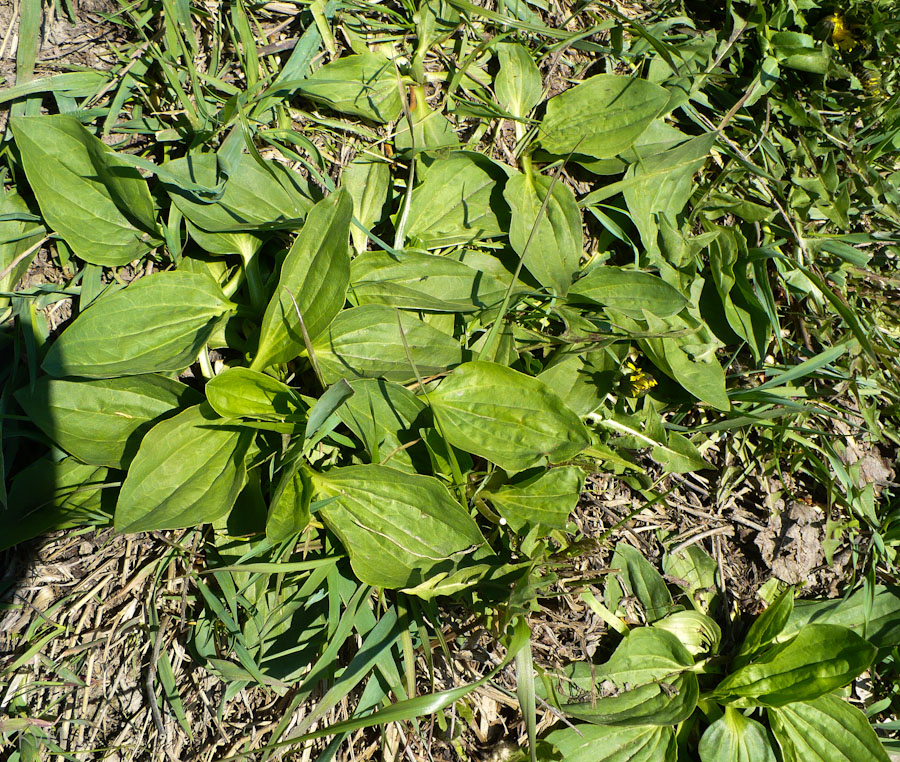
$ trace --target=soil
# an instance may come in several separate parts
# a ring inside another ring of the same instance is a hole
[[[56,10],[64,4],[51,3],[45,7],[35,68],[34,77],[39,78],[81,67],[106,71],[112,65],[115,46],[125,40],[117,25],[103,18],[121,10],[116,0],[70,0],[75,19],[74,23],[66,16],[59,16]],[[10,86],[16,83],[16,53],[18,45],[18,7],[20,0],[4,0],[0,5],[0,81]],[[0,112],[0,130],[5,130],[9,110],[3,108]]]

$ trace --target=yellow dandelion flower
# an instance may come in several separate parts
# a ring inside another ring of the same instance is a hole
[[[628,374],[628,379],[631,396],[638,397],[642,396],[658,384],[656,380],[650,376],[630,361],[625,361],[624,367]]]
[[[881,77],[879,73],[872,71],[867,71],[862,78],[862,85],[865,91],[871,95],[881,95]]]
[[[849,52],[858,44],[858,41],[840,13],[835,12],[828,19],[828,23],[831,28],[831,32],[832,42],[837,49]]]

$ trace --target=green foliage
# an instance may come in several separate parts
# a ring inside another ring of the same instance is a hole
[[[110,266],[126,264],[146,253],[157,240],[156,210],[146,184],[140,174],[89,132],[75,118],[63,116],[16,117],[11,124],[30,188],[36,197],[47,225],[59,233],[77,256],[89,263]]]
[[[887,760],[887,754],[863,714],[834,693],[870,668],[877,648],[843,625],[805,623],[777,643],[790,617],[794,591],[788,588],[750,627],[731,651],[722,650],[719,628],[709,616],[696,612],[677,611],[660,617],[659,599],[670,593],[664,580],[633,548],[620,544],[612,561],[622,569],[617,576],[624,590],[641,603],[642,612],[653,625],[630,629],[605,664],[574,663],[565,668],[566,683],[546,682],[547,697],[563,711],[590,724],[556,730],[546,738],[560,752],[577,749],[576,738],[618,739],[624,727],[632,731],[621,738],[631,754],[641,759],[675,759],[660,746],[659,727],[675,726],[692,727],[705,719],[707,725],[696,749],[702,762],[745,762],[778,759],[814,759],[830,762],[857,759]],[[624,600],[617,589],[608,587],[606,601],[610,614],[614,616]],[[747,715],[762,711],[775,737],[769,737],[763,724]],[[567,700],[574,688],[582,699]],[[678,593],[690,595],[690,583]],[[639,578],[634,568],[644,568]]]
[[[886,759],[866,717],[835,693],[889,656],[900,628],[898,592],[877,582],[897,576],[900,516],[891,479],[873,483],[850,447],[896,449],[900,335],[895,266],[899,216],[896,3],[851,3],[842,16],[818,2],[726,3],[726,9],[654,3],[640,22],[575,5],[570,31],[546,27],[537,2],[484,8],[462,0],[430,0],[397,6],[315,2],[298,12],[304,31],[284,59],[257,50],[260,7],[236,3],[225,25],[198,6],[142,0],[120,13],[143,39],[107,73],[69,72],[13,85],[0,102],[16,102],[0,170],[0,411],[5,547],[51,529],[111,523],[120,532],[184,529],[202,543],[208,568],[191,574],[195,656],[235,689],[254,682],[304,699],[329,684],[294,736],[306,739],[440,711],[473,687],[414,697],[412,653],[443,637],[434,601],[453,596],[507,645],[532,742],[537,692],[582,725],[556,728],[537,744],[544,759],[668,762],[696,753],[703,762]],[[831,515],[829,554],[845,541],[867,582],[842,601],[798,601],[787,591],[753,622],[724,616],[716,563],[696,544],[665,554],[666,580],[636,548],[616,543],[598,612],[625,637],[604,664],[569,664],[565,687],[535,680],[525,615],[539,607],[552,568],[590,542],[570,520],[588,472],[604,471],[655,502],[655,477],[715,470],[715,500],[727,506],[749,472],[787,499],[810,491]],[[335,728],[307,732],[357,686],[362,696],[353,717]],[[41,246],[63,282],[18,284]],[[60,332],[46,320],[66,298],[75,316]],[[359,653],[341,672],[335,659],[351,641]],[[208,55],[199,55],[197,29],[208,35]]]
[[[562,155],[575,152],[600,159],[614,157],[630,148],[653,120],[663,112],[670,100],[667,91],[655,83],[625,76],[596,75],[548,101],[546,115],[542,123],[541,146],[551,153]]]
[[[541,285],[564,297],[568,291],[574,274],[577,270],[584,249],[580,215],[573,192],[566,186],[539,175],[516,173],[509,178],[503,194],[511,209],[509,234],[511,247],[522,259],[524,265]]]
[[[113,378],[119,376],[182,371],[193,362],[219,322],[233,306],[227,301],[218,285],[207,276],[181,271],[156,273],[138,280],[128,287],[101,296],[73,321],[47,351],[42,367],[50,376],[65,377]],[[149,337],[147,326],[153,327]]]

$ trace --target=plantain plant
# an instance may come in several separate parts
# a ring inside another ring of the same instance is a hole
[[[865,714],[846,700],[842,690],[871,667],[879,650],[892,648],[898,634],[900,596],[895,588],[877,587],[835,602],[802,602],[795,608],[794,588],[786,587],[740,636],[742,621],[728,622],[732,637],[727,642],[714,614],[721,614],[714,586],[715,561],[695,546],[666,558],[668,570],[689,579],[673,598],[662,576],[632,546],[619,543],[611,563],[621,571],[607,583],[605,605],[586,593],[586,600],[621,632],[623,638],[605,664],[573,663],[561,675],[544,675],[545,696],[562,712],[581,723],[551,731],[541,743],[541,759],[573,762],[670,761],[687,758],[708,762],[776,762],[878,760],[890,759]],[[625,597],[638,603],[647,625],[630,627],[623,622]]]
[[[412,644],[429,654],[438,596],[465,599],[508,645],[507,657],[479,683],[515,659],[531,742],[536,737],[527,618],[549,578],[545,567],[572,548],[571,514],[590,470],[612,471],[649,496],[659,476],[705,469],[751,425],[771,436],[773,451],[802,449],[806,468],[839,473],[848,534],[865,524],[888,559],[897,540],[867,487],[806,426],[814,415],[833,417],[833,384],[844,384],[874,438],[885,432],[877,405],[892,397],[897,317],[883,301],[869,318],[840,291],[854,278],[868,287],[869,252],[896,240],[879,232],[847,232],[859,217],[895,224],[896,168],[879,163],[894,137],[887,126],[855,143],[856,117],[823,127],[791,99],[806,75],[853,74],[812,34],[796,3],[730,3],[721,31],[703,30],[687,17],[621,25],[578,7],[589,29],[551,30],[523,3],[509,16],[460,0],[423,0],[403,19],[354,3],[312,3],[302,36],[280,69],[263,75],[244,3],[232,6],[233,39],[221,50],[241,56],[244,90],[220,78],[218,52],[201,73],[182,19],[142,7],[140,29],[158,14],[164,28],[124,66],[114,104],[96,108],[115,76],[79,71],[16,84],[3,99],[30,98],[12,117],[5,154],[15,186],[0,198],[0,314],[10,362],[0,369],[3,451],[4,548],[53,528],[110,523],[122,533],[173,530],[202,538],[207,567],[194,575],[193,653],[235,689],[256,682],[303,699],[325,680],[335,682],[300,728],[298,738],[373,671],[352,720],[318,735],[435,712],[464,696],[472,685],[416,699]],[[666,585],[636,552],[620,545],[612,565],[625,570],[594,610],[624,634],[606,665],[573,664],[562,686],[547,677],[543,698],[585,725],[551,731],[539,753],[574,760],[672,760],[677,753],[709,761],[885,758],[865,717],[835,693],[866,670],[883,643],[832,611],[801,627],[787,592],[739,639],[722,638],[708,601],[679,612]],[[49,241],[68,283],[12,290],[39,246]],[[573,85],[553,95],[535,59],[555,62],[569,48],[603,63],[595,69],[572,59]],[[152,139],[144,156],[107,144],[127,101],[131,117],[119,126]],[[823,329],[789,342],[784,319],[802,302]],[[41,310],[71,298],[75,318],[53,337]],[[618,605],[639,598],[649,626],[629,630]],[[363,647],[340,673],[334,660],[352,634]],[[357,155],[337,172],[327,160],[352,139]],[[505,128],[512,139],[487,156],[482,139]],[[41,93],[53,93],[63,114],[38,116]],[[891,623],[893,592],[869,589]],[[339,23],[352,52],[340,56],[330,27]],[[387,654],[396,646],[406,659],[404,676]],[[845,173],[833,147],[855,151]],[[795,145],[788,136],[800,121],[807,132]]]

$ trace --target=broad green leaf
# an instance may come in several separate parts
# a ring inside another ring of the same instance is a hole
[[[730,410],[731,404],[725,388],[725,374],[720,364],[712,357],[701,359],[693,359],[679,344],[669,338],[662,341],[665,361],[675,379],[688,391],[702,401],[706,402],[718,410]]]
[[[217,416],[207,403],[190,408],[154,426],[145,436],[127,474],[120,493],[115,514],[115,527],[118,532],[137,532],[192,527],[216,520],[230,511],[246,481],[245,456],[253,438],[252,430],[231,425]]]
[[[339,411],[340,418],[362,442],[372,463],[389,465],[395,469],[416,472],[414,464],[418,462],[430,463],[423,444],[415,442],[420,438],[419,427],[426,423],[430,425],[430,415],[425,404],[403,386],[380,379],[355,379],[351,383],[354,394]]]
[[[32,422],[64,450],[84,462],[92,465],[126,468],[138,449],[141,439],[157,420],[188,404],[195,404],[202,399],[198,393],[181,383],[161,376],[147,375],[96,380],[75,380],[40,377],[32,388],[22,387],[15,395]]]
[[[710,468],[710,464],[705,461],[696,446],[686,437],[676,432],[667,430],[660,414],[651,403],[649,398],[645,398],[644,413],[646,434],[652,439],[659,442],[651,451],[651,457],[665,467],[668,472],[677,473],[683,473]]]
[[[395,255],[380,250],[359,254],[350,265],[350,289],[352,297],[360,304],[382,304],[403,309],[442,312],[469,312],[500,305],[507,288],[494,277],[448,257],[411,252],[399,252]]]
[[[663,681],[693,666],[694,660],[691,654],[675,635],[666,630],[653,627],[638,627],[628,633],[605,664],[597,667],[595,672],[597,683],[608,680],[620,689],[647,684],[653,682]]]
[[[545,743],[553,746],[560,756],[556,757],[548,750],[540,759],[552,760],[557,759],[566,762],[674,762],[678,758],[674,732],[671,727],[649,725],[645,726],[619,727],[581,724],[576,726],[560,728],[549,733],[543,742],[539,743],[540,750]]]
[[[776,707],[798,701],[809,701],[845,685],[866,670],[874,659],[876,649],[854,632],[838,625],[810,624],[805,627],[790,641],[776,645],[765,651],[753,661],[722,680],[714,692],[720,701],[739,707],[761,706]]]
[[[696,674],[692,672],[683,672],[668,681],[645,684],[617,694],[586,701],[565,704],[561,707],[565,713],[579,719],[600,725],[623,726],[656,725],[661,726],[674,725],[686,719],[693,713],[699,698],[699,686]]]
[[[545,150],[558,155],[564,155],[574,151],[601,159],[613,157],[629,148],[649,125],[664,109],[669,101],[669,92],[660,86],[647,81],[626,76],[601,74],[593,77],[549,100],[547,104],[546,114],[541,124],[540,143]]]
[[[680,145],[663,152],[645,158],[629,167],[623,179],[623,195],[632,219],[640,233],[645,249],[655,250],[657,246],[657,216],[665,215],[673,221],[680,214],[694,189],[692,177],[702,166],[716,138],[716,133],[712,132],[691,139]]]
[[[417,58],[424,58],[425,54],[431,46],[452,33],[460,22],[460,12],[445,0],[422,0],[418,5],[418,17],[416,21],[416,34],[419,44],[416,54]]]
[[[198,185],[206,187],[215,186],[219,179],[217,157],[211,153],[196,153],[166,163],[163,184],[173,203],[191,223],[206,232],[257,232],[281,228],[296,229],[313,204],[311,191],[305,180],[295,172],[275,161],[265,161],[263,166],[249,154],[242,154],[225,182],[223,195],[215,202],[202,203],[196,195],[183,188]]]
[[[109,516],[103,509],[104,497],[113,493],[103,487],[107,477],[107,468],[83,464],[71,457],[55,463],[47,458],[40,458],[17,474],[12,481],[9,493],[8,508],[4,513],[4,530],[0,538],[0,551],[53,530],[108,522]]]
[[[578,503],[585,476],[581,469],[572,466],[544,470],[523,480],[516,480],[495,490],[481,493],[493,503],[497,511],[515,532],[520,532],[529,527],[537,527],[565,529],[568,517]]]
[[[808,624],[813,623],[841,625],[852,630],[880,649],[894,647],[900,640],[900,587],[875,585],[871,602],[867,599],[866,590],[861,588],[845,599],[825,600],[803,600],[795,602],[793,610],[779,635],[778,639],[791,637]]]
[[[410,133],[408,120],[404,119],[398,124],[394,138],[395,149],[403,156],[417,155],[423,151],[432,151],[457,147],[460,143],[452,124],[440,110],[432,110],[427,103],[424,87],[418,86],[409,89],[411,103],[410,114],[412,122],[412,133]]]
[[[349,277],[349,246],[348,237],[353,208],[351,197],[345,191],[338,191],[317,204],[309,211],[306,221],[283,262],[278,283],[264,315],[258,350],[250,367],[257,370],[293,359],[306,349],[301,323],[301,315],[310,342],[322,334],[344,305]]]
[[[529,51],[518,43],[500,43],[494,48],[500,67],[494,82],[494,91],[498,101],[505,110],[517,117],[524,118],[540,101],[542,93],[542,86],[540,73]]]
[[[678,314],[689,302],[680,292],[657,276],[643,271],[607,265],[600,265],[592,269],[570,288],[569,301],[575,303],[584,302],[595,303],[613,308],[635,319],[642,319],[644,310],[660,317],[666,317]]]
[[[480,154],[467,152],[454,152],[447,158],[434,161],[412,193],[406,229],[407,235],[425,248],[437,248],[505,235],[508,230],[508,207],[503,197],[503,189],[509,170]]]
[[[205,390],[208,402],[215,412],[224,418],[237,418],[244,417],[267,421],[282,421],[289,417],[295,417],[303,411],[299,397],[291,387],[265,374],[242,367],[233,367],[226,370],[211,379],[206,385]]]
[[[380,305],[366,305],[342,311],[326,330],[312,343],[322,372],[328,384],[345,377],[349,380],[361,377],[375,378],[379,377],[398,382],[405,382],[416,378],[411,361],[422,377],[441,373],[461,362],[462,352],[459,342],[410,314]]]
[[[428,398],[444,434],[452,445],[490,460],[508,472],[514,472],[548,463],[562,462],[574,457],[590,444],[590,434],[578,418],[549,387],[539,380],[498,364],[480,361],[467,363],[455,369]]]
[[[451,596],[477,584],[481,590],[498,589],[497,586],[507,584],[510,579],[521,576],[528,563],[503,564],[498,561],[496,556],[488,556],[488,563],[469,563],[449,572],[440,571],[429,577],[419,585],[403,588],[402,592],[430,601],[442,596]]]
[[[21,154],[23,168],[48,226],[57,231],[78,257],[92,264],[111,266],[123,265],[139,258],[151,248],[158,239],[153,202],[145,181],[136,169],[119,159],[114,152],[84,128],[74,116],[45,115],[32,117],[13,117],[10,126]]]
[[[215,282],[210,277],[181,271],[155,273],[132,282],[128,287],[97,299],[68,326],[49,349],[42,366],[49,375],[98,378],[182,370],[193,362],[220,319],[229,311],[230,305]]]
[[[761,649],[769,645],[783,630],[792,613],[794,605],[794,593],[793,588],[788,588],[781,593],[752,624],[745,637],[736,656],[736,665],[741,666],[747,662]]]
[[[274,490],[266,521],[266,539],[273,544],[281,542],[302,531],[308,525],[310,518],[310,505],[312,490],[312,485],[304,469],[293,464],[283,469]]]
[[[356,220],[363,226],[370,229],[382,221],[385,214],[390,194],[390,167],[386,161],[371,160],[365,155],[357,158],[346,167],[341,176],[342,187],[349,193],[353,200],[353,213]],[[368,238],[365,233],[356,225],[352,225],[350,231],[354,248],[358,253],[366,250]]]
[[[504,197],[512,210],[509,233],[511,246],[521,257],[524,253],[524,265],[541,285],[555,290],[558,295],[565,296],[569,289],[583,253],[583,241],[581,215],[572,190],[564,182],[555,182],[546,176],[517,173],[511,176],[505,186]],[[550,199],[544,210],[540,210],[552,185]],[[532,242],[526,248],[530,237]]]
[[[830,55],[828,47],[817,42],[812,35],[791,31],[779,31],[771,35],[771,46],[779,63],[785,67],[815,74],[825,74],[828,69]]]
[[[651,452],[651,457],[663,466],[670,473],[686,473],[709,468],[710,464],[704,460],[696,446],[686,437],[676,432],[667,432],[665,445],[654,447]]]
[[[600,175],[614,175],[623,173],[630,164],[638,163],[645,158],[663,152],[688,140],[692,137],[665,121],[663,116],[652,121],[646,130],[642,132],[632,146],[615,158],[605,159],[591,159],[579,155],[575,161],[593,173]],[[594,199],[609,198],[605,193],[606,188],[602,187],[583,198],[579,203],[584,206],[595,203]]]
[[[725,714],[706,729],[699,743],[698,750],[701,762],[777,762],[765,729],[760,723],[748,718],[732,707],[725,707]]]
[[[644,609],[647,621],[651,623],[667,615],[673,608],[673,601],[664,580],[657,570],[649,563],[637,549],[623,542],[619,542],[616,546],[614,554],[610,562],[610,568],[619,570],[617,574],[608,576],[605,594],[609,608],[615,612],[621,599],[626,596],[633,596],[640,602]]]
[[[581,417],[593,412],[602,404],[607,395],[618,381],[619,373],[596,367],[592,360],[596,358],[573,352],[565,356],[558,356],[551,365],[547,366],[537,377],[554,390],[568,407]]]
[[[720,228],[716,237],[708,247],[711,274],[724,309],[725,316],[731,329],[741,338],[746,340],[758,363],[763,358],[770,336],[770,324],[765,311],[760,304],[747,277],[749,261],[746,241],[737,229]]]
[[[311,100],[326,105],[336,111],[357,116],[381,123],[393,122],[401,113],[401,84],[393,62],[378,54],[367,52],[361,54],[348,56],[324,65],[307,78],[296,82],[298,90]]]
[[[358,578],[367,584],[389,588],[411,587],[442,571],[451,571],[485,541],[476,523],[435,477],[404,473],[384,466],[367,465],[338,468],[311,477],[317,491],[321,496],[337,498],[317,513],[338,536],[350,555],[351,564]]]
[[[721,343],[712,333],[708,325],[686,309],[680,314],[662,318],[645,312],[646,329],[660,337],[639,340],[639,344],[657,368],[669,375],[694,396],[720,410],[730,410],[731,403],[726,390],[725,374],[715,355]],[[631,321],[623,312],[611,311],[615,320],[625,329],[639,331],[645,328],[640,321]]]
[[[13,291],[18,282],[26,272],[37,251],[13,264],[17,258],[39,241],[45,229],[38,223],[13,219],[0,220],[0,273],[7,273],[0,278],[0,291]],[[6,193],[0,201],[0,215],[20,215],[31,214],[28,206],[18,193],[12,190]],[[7,297],[0,296],[0,307],[8,301]]]
[[[666,430],[660,416],[648,402],[644,409],[646,424],[642,432],[639,421],[636,417],[619,413],[610,418],[597,420],[600,425],[624,435],[622,445],[630,449],[640,449],[648,445],[652,447],[651,454],[654,459],[665,467],[668,472],[682,473],[709,468],[709,464],[704,460],[699,451],[686,437]]]
[[[864,714],[838,696],[826,694],[812,701],[794,703],[769,711],[768,715],[773,732],[781,748],[785,762],[889,762],[889,757]]]

